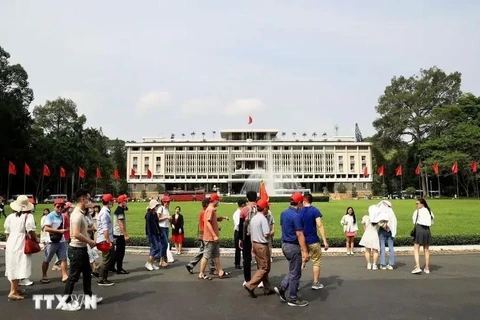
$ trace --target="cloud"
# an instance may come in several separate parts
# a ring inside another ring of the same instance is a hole
[[[213,97],[208,97],[206,98],[195,98],[188,101],[181,106],[181,110],[184,115],[203,115],[208,114],[214,110],[218,110],[219,106],[220,106],[220,102],[219,98]]]
[[[264,104],[261,100],[253,98],[248,98],[250,99],[238,99],[233,102],[226,107],[224,112],[228,115],[246,115],[262,109],[266,106]]]
[[[143,114],[152,110],[168,107],[171,101],[171,95],[167,92],[163,92],[159,91],[157,92],[152,92],[145,95],[140,98],[136,106],[137,113]]]

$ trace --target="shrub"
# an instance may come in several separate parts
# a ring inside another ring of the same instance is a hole
[[[347,192],[347,190],[346,186],[342,183],[340,183],[337,187],[337,192],[343,194]]]
[[[357,187],[353,186],[351,191],[352,197],[352,198],[356,198],[358,197],[358,193],[356,188]]]

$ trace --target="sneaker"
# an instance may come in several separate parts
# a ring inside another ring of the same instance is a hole
[[[417,267],[410,273],[414,274],[418,274],[422,273],[422,270],[419,268]]]
[[[394,267],[390,265],[387,265],[386,268],[388,270],[394,270]]]
[[[33,285],[33,282],[28,279],[22,279],[19,281],[19,285],[22,286],[29,286]]]
[[[247,283],[245,280],[242,285],[243,286],[245,286]]]
[[[381,265],[380,269],[382,270],[386,270],[388,268],[384,265]]]
[[[154,264],[152,264],[153,269],[155,270],[159,270],[160,268],[160,267]]]
[[[53,271],[57,271],[61,270],[61,267],[56,265],[54,265],[51,270]]]
[[[378,270],[378,266],[375,264],[372,265],[372,270]]]
[[[279,297],[282,302],[286,302],[287,300],[286,301],[285,290],[284,292],[281,288],[275,287],[274,290],[275,292]]]
[[[372,269],[372,264],[370,263],[367,264],[367,269],[370,270]]]
[[[108,280],[100,280],[98,283],[99,286],[110,286],[114,285],[114,283]]]
[[[63,311],[77,311],[81,310],[81,304],[77,303],[79,302],[73,303],[71,302],[66,304],[60,309]],[[98,303],[98,300],[97,301]]]
[[[423,273],[429,274],[430,272],[430,270],[426,268],[425,267],[423,271],[425,272]]]
[[[258,288],[263,288],[264,286],[263,282],[261,282],[258,286]]]
[[[146,269],[150,271],[153,271],[154,269],[153,264],[148,262],[145,264]]]
[[[298,298],[296,299],[298,300],[293,301],[289,301],[288,304],[289,306],[300,307],[304,307],[309,305],[308,301],[302,300]]]
[[[312,285],[312,290],[317,290],[322,289],[324,288],[323,284],[322,284],[319,282],[314,282]]]

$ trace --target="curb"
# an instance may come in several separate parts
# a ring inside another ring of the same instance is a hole
[[[430,246],[430,252],[437,254],[465,254],[480,253],[480,245],[453,245],[451,246]],[[150,251],[150,247],[140,247],[126,246],[126,254],[140,254],[148,255]],[[347,257],[345,253],[345,248],[337,248],[329,248],[328,251],[322,250],[322,255],[329,256],[343,256]],[[413,254],[413,247],[395,247],[395,253],[399,255],[409,255]],[[220,253],[222,257],[233,257],[235,253],[235,248],[221,248]],[[182,248],[182,256],[193,256],[198,252],[198,248]],[[281,248],[272,248],[272,257],[279,257],[283,256]],[[354,248],[354,252],[357,256],[363,254],[364,250],[363,248]],[[0,242],[0,248],[4,249],[6,245],[6,242]]]

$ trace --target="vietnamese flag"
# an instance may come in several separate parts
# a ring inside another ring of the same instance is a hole
[[[363,170],[363,174],[366,178],[368,175],[368,169],[366,166]]]
[[[471,163],[470,167],[471,167],[473,173],[477,173],[477,164],[475,160],[474,159]]]
[[[8,170],[9,175],[15,175],[17,174],[15,164],[13,162],[9,161],[9,165]]]
[[[131,178],[135,177],[136,173],[134,169],[132,168],[131,170],[130,177],[133,177]]]
[[[50,170],[49,167],[45,164],[44,163],[43,170],[43,176],[49,177],[51,173],[50,174]]]
[[[396,169],[396,176],[402,176],[402,167],[400,164]]]
[[[97,179],[102,179],[102,175],[100,170],[97,166],[96,171],[96,175]]]
[[[29,176],[31,175],[31,171],[29,166],[26,162],[24,165],[24,172],[25,176]]]
[[[62,167],[60,167],[60,178],[66,178],[66,170]]]
[[[264,181],[262,180],[260,183],[260,189],[259,191],[260,195],[260,199],[265,200],[267,202],[269,201],[269,197],[267,192],[266,189]]]
[[[432,167],[433,170],[436,175],[438,175],[439,172],[439,168],[438,163],[435,163]]]
[[[253,119],[250,115],[248,118],[248,124],[251,124],[253,121]]]
[[[147,173],[147,177],[148,179],[152,178],[152,173],[148,168]]]
[[[421,164],[419,163],[416,168],[415,173],[417,176],[421,175]]]
[[[383,165],[379,167],[377,171],[379,176],[384,176],[384,167]]]
[[[79,173],[78,171],[79,178],[81,178],[85,179],[85,172],[83,168],[79,168]]]
[[[458,174],[458,162],[455,162],[452,167],[452,169],[451,169],[453,174]]]
[[[119,180],[120,178],[118,169],[115,169],[114,172],[114,178],[115,180]]]

